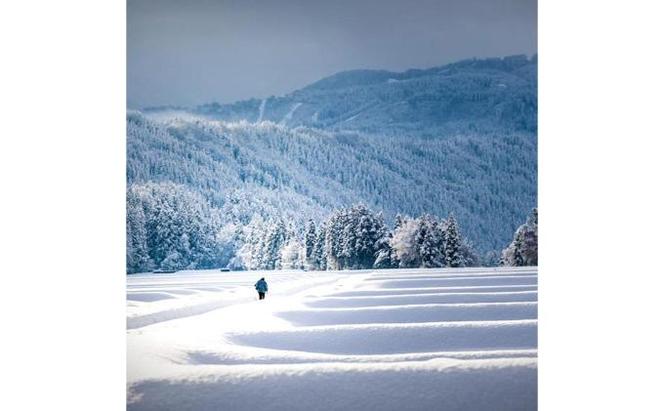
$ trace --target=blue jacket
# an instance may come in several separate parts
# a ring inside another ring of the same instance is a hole
[[[264,293],[268,291],[268,286],[266,281],[262,279],[255,284],[255,287],[258,292],[262,292]]]

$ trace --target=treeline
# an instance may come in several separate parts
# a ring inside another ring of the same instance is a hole
[[[480,259],[469,242],[462,237],[454,215],[442,220],[428,214],[415,218],[398,216],[392,229],[388,228],[381,213],[374,213],[364,205],[360,204],[337,210],[326,220],[318,226],[312,219],[308,221],[304,230],[299,231],[282,220],[255,220],[249,225],[246,238],[237,255],[229,264],[236,269],[262,270],[283,269],[333,270],[353,269],[435,267],[463,267],[480,265]]]
[[[381,213],[375,213],[363,204],[338,209],[321,222],[254,216],[248,223],[228,220],[227,210],[214,207],[198,193],[173,183],[149,183],[140,185],[131,185],[127,191],[127,273],[144,272],[159,269],[172,270],[228,267],[238,270],[306,269],[313,270],[431,267],[459,267],[503,265],[512,266],[537,265],[537,209],[533,210],[527,221],[516,230],[513,240],[501,253],[490,252],[480,257],[470,242],[462,235],[456,218],[452,215],[443,220],[427,213],[415,218],[397,215],[393,225],[388,227]]]
[[[469,242],[462,236],[455,216],[442,219],[426,214],[416,218],[398,216],[392,228],[387,226],[381,213],[375,213],[362,204],[336,210],[319,225],[313,219],[305,223],[291,220],[254,218],[247,224],[224,222],[221,210],[212,206],[199,194],[173,183],[150,183],[130,186],[127,192],[127,273],[134,273],[162,269],[173,270],[224,267],[252,270],[293,269],[328,270],[409,267],[454,267],[475,266],[483,263]]]

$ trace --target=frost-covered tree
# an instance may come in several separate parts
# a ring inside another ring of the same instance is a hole
[[[278,220],[271,224],[268,229],[264,238],[263,251],[262,249],[261,269],[273,270],[277,268],[281,265],[281,250],[287,240],[287,231],[285,223],[281,220]]]
[[[391,246],[392,232],[385,232],[385,234],[377,241],[376,246],[377,250],[375,254],[374,268],[392,268],[397,267],[397,262],[394,256],[394,251]]]
[[[291,239],[285,244],[283,246],[281,250],[280,263],[279,268],[284,269],[300,269],[304,268],[305,256],[305,250],[301,243],[295,239]]]
[[[394,255],[393,259],[400,268],[417,267],[421,266],[421,258],[418,245],[418,240],[420,225],[418,219],[404,219],[399,227],[393,233],[390,243]]]
[[[479,255],[471,243],[467,239],[463,238],[461,243],[460,252],[462,256],[464,263],[464,267],[473,267],[482,266],[482,261]]]
[[[261,268],[262,260],[264,249],[266,233],[266,224],[261,217],[254,217],[244,229],[244,242],[238,253],[239,261],[235,261],[236,264],[247,270],[255,270]]]
[[[153,269],[154,264],[150,258],[147,243],[146,220],[142,204],[140,199],[135,192],[130,190],[127,194],[126,238],[127,242],[126,249],[126,269],[128,273],[148,271]]]
[[[181,185],[170,183],[148,183],[141,185],[132,185],[128,187],[127,197],[128,233],[128,273],[152,267],[166,269],[203,268],[215,267],[219,262],[220,248],[218,236],[220,221],[218,211],[213,207],[199,194]]]
[[[464,267],[466,262],[462,252],[462,239],[458,229],[457,222],[453,215],[450,214],[447,220],[445,235],[445,264],[449,267]]]
[[[314,254],[316,241],[317,237],[317,233],[316,226],[314,221],[310,219],[307,224],[305,236],[305,259],[307,266],[311,267],[315,266],[315,258]]]
[[[375,214],[364,205],[360,204],[347,209],[339,210],[333,214],[327,222],[326,245],[327,263],[328,269],[354,269],[369,268],[373,266],[380,243],[379,242],[386,234],[386,229],[381,214]]]
[[[538,213],[537,208],[534,208],[531,214],[528,218],[525,224],[521,225],[515,232],[513,240],[508,247],[502,251],[501,264],[507,266],[536,266],[538,263]]]
[[[326,229],[325,225],[321,225],[317,233],[316,240],[314,245],[313,258],[313,265],[314,269],[319,270],[327,270],[327,258],[325,245],[326,239]]]
[[[238,253],[242,246],[244,241],[244,231],[242,225],[230,222],[222,226],[218,232],[217,237],[220,249],[219,260],[219,264],[223,267],[229,267],[235,269],[240,269],[242,266],[238,266],[239,260],[237,259]]]
[[[417,245],[420,258],[420,263],[422,267],[440,267],[444,265],[444,258],[443,254],[444,242],[444,234],[439,227],[438,221],[432,215],[426,214],[417,219],[418,224]]]

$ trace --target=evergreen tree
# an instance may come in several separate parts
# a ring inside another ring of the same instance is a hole
[[[375,256],[376,257],[372,268],[382,269],[380,268],[393,268],[397,266],[395,261],[393,259],[394,251],[391,246],[390,242],[392,238],[391,233],[386,232],[384,236],[379,239],[376,244],[377,250]]]
[[[445,262],[448,267],[465,267],[465,262],[462,253],[461,254],[462,240],[457,225],[456,220],[451,213],[447,220],[447,225],[445,237]]]
[[[365,206],[361,204],[347,209],[339,210],[333,214],[327,223],[326,243],[327,265],[328,269],[346,269],[371,268],[374,264],[380,240],[384,237],[386,230],[381,214],[375,215]]]
[[[132,191],[128,191],[127,196],[126,239],[127,243],[126,256],[126,269],[128,273],[132,273],[153,270],[153,264],[149,256],[147,242],[147,237],[145,216],[140,199]]]
[[[325,246],[326,230],[324,225],[321,225],[319,229],[317,234],[316,239],[314,246],[314,265],[315,269],[320,270],[327,270],[327,259],[325,250]]]
[[[307,224],[307,230],[305,236],[305,256],[308,264],[312,264],[314,257],[313,255],[317,236],[316,227],[314,221],[310,219]]]
[[[281,250],[287,239],[287,232],[286,225],[280,218],[276,223],[272,224],[267,234],[264,245],[262,266],[261,268],[269,270],[277,269],[281,263]]]
[[[300,269],[304,268],[304,249],[301,243],[295,239],[290,239],[281,249],[281,254],[278,269]]]
[[[482,266],[482,261],[479,255],[474,248],[472,244],[467,240],[463,237],[461,245],[460,250],[464,263],[464,267],[473,267]]]
[[[510,266],[536,266],[538,263],[538,213],[535,207],[525,224],[521,225],[516,231],[512,242],[507,248],[503,250],[501,257],[501,265]]]
[[[184,186],[171,183],[148,183],[144,185],[133,185],[128,188],[127,197],[128,251],[128,272],[157,268],[167,269],[200,268],[210,268],[218,265],[220,253],[218,234],[220,228],[218,210],[211,207],[201,195],[190,190]]]
[[[343,239],[342,236],[344,229],[344,224],[345,216],[342,210],[335,210],[328,220],[326,224],[325,248],[326,264],[327,269],[332,270],[340,269],[339,257],[341,256]]]
[[[417,245],[421,267],[440,267],[444,265],[443,248],[443,234],[439,228],[438,223],[434,217],[426,213],[418,219],[418,230]]]

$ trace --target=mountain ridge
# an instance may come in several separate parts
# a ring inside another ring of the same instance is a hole
[[[127,112],[127,181],[129,186],[155,182],[173,182],[195,191],[220,210],[230,224],[246,225],[253,217],[320,221],[332,211],[361,201],[377,211],[383,211],[388,222],[398,213],[416,216],[427,212],[442,217],[455,213],[463,231],[481,252],[504,249],[519,225],[537,203],[537,57],[515,56],[493,59],[472,59],[423,70],[413,69],[398,73],[382,70],[354,70],[331,75],[285,96],[249,100],[223,105],[215,103],[191,108],[166,107]]]
[[[537,56],[529,58],[524,55],[487,59],[470,59],[426,69],[411,69],[401,72],[365,69],[344,71],[328,76],[285,95],[263,99],[249,99],[227,104],[211,103],[185,109],[172,107],[148,108],[141,110],[150,116],[172,110],[212,120],[256,122],[266,120],[291,126],[303,126],[337,131],[350,130],[379,135],[404,133],[432,138],[465,132],[500,130],[506,132],[522,131],[535,133],[537,121]]]

